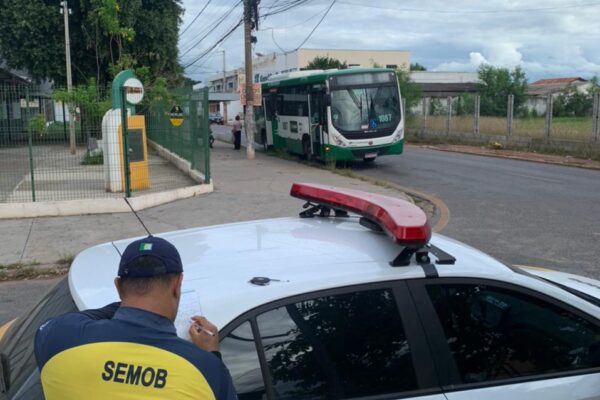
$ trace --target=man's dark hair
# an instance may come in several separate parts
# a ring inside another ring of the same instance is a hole
[[[165,288],[175,279],[180,276],[180,273],[158,273],[155,275],[146,277],[132,276],[125,276],[120,278],[121,288],[123,294],[141,296],[145,295],[158,286],[161,286]],[[165,268],[163,261],[156,257],[148,256],[143,256],[136,259],[128,265],[128,268],[133,269],[139,269],[159,271],[164,270]]]

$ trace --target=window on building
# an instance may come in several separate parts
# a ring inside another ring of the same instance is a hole
[[[600,326],[557,305],[519,291],[479,284],[440,284],[427,286],[427,292],[432,301],[445,334],[447,343],[454,359],[463,383],[473,383],[582,369],[600,366]]]
[[[229,89],[233,89],[234,85],[234,83],[232,82],[228,82],[228,87]]]
[[[396,70],[398,68],[396,64],[387,64],[386,67],[388,69],[392,69]]]

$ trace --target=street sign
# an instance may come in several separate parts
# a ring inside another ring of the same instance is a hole
[[[169,114],[170,121],[172,125],[177,127],[183,124],[184,120],[184,116],[183,111],[180,106],[176,105],[174,105]]]
[[[262,93],[261,84],[259,83],[254,83],[253,86],[253,100],[255,105],[260,105],[261,103]],[[242,88],[240,85],[240,101],[242,106],[246,106],[246,87],[245,84]]]
[[[126,98],[127,102],[133,105],[137,105],[142,101],[144,94],[144,89],[143,85],[139,79],[135,78],[129,78],[124,82],[123,86],[126,92]]]

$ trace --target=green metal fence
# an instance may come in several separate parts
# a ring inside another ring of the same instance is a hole
[[[102,126],[104,114],[110,107],[110,89],[94,87],[75,88],[78,92],[77,100],[61,101],[67,91],[61,89],[32,85],[16,85],[12,86],[0,86],[0,203],[67,200],[111,197],[116,199],[125,195],[124,190],[109,191],[106,176],[121,173],[104,162],[109,158],[113,160],[122,158],[121,144],[103,139]],[[208,126],[204,117],[207,103],[202,94],[189,90],[173,97],[183,99],[182,106],[189,110],[184,125],[177,130],[165,125],[169,120],[163,109],[158,116],[146,119],[146,132],[157,142],[169,142],[167,148],[181,149],[182,157],[190,161],[193,168],[210,178],[208,156]],[[198,183],[149,148],[149,186],[142,189],[134,189],[133,196],[193,185]],[[138,112],[160,107],[148,101],[138,108]],[[71,142],[71,121],[75,140]]]
[[[156,100],[147,105],[143,112],[146,117],[148,129],[148,138],[171,152],[188,161],[193,169],[203,174],[206,182],[210,182],[209,143],[208,100],[208,88],[198,91],[194,91],[190,89],[180,89],[171,92],[169,97]]]

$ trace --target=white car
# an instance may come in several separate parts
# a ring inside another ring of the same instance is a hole
[[[181,313],[193,312],[195,307],[220,327],[221,350],[240,399],[461,399],[600,399],[600,282],[584,277],[541,269],[520,269],[508,266],[470,247],[440,235],[431,235],[425,215],[419,208],[403,200],[351,190],[308,184],[293,184],[291,195],[307,201],[300,217],[254,221],[179,231],[159,235],[171,241],[180,251],[185,269]],[[2,399],[40,398],[41,391],[32,351],[32,335],[45,318],[67,311],[99,307],[118,299],[112,282],[118,269],[119,255],[132,239],[90,247],[76,257],[67,281],[63,281],[27,316],[15,323],[0,343],[3,365]]]

